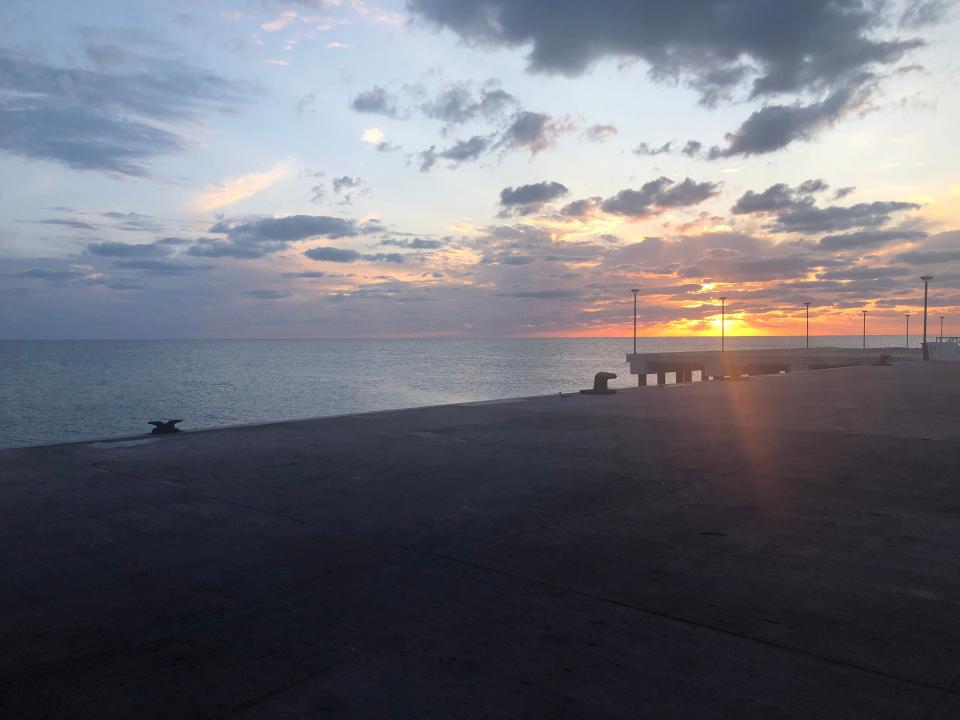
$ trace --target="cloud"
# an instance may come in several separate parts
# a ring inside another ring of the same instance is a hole
[[[642,185],[640,190],[626,189],[603,201],[600,207],[604,212],[636,218],[655,215],[667,208],[695,205],[719,193],[719,184],[708,182],[697,183],[689,178],[678,184],[665,176]]]
[[[504,209],[501,214],[514,215],[524,215],[532,213],[540,209],[547,203],[569,194],[568,188],[560,183],[553,181],[544,181],[537,183],[505,188],[500,192],[500,204]]]
[[[265,218],[239,222],[221,221],[210,227],[209,232],[228,236],[226,241],[202,238],[189,248],[188,254],[200,257],[230,257],[238,259],[254,259],[286,249],[290,243],[317,237],[337,238],[350,237],[380,230],[379,224],[371,223],[360,224],[356,220],[319,215],[296,215],[277,218]]]
[[[151,60],[149,69],[136,73],[123,74],[50,66],[0,49],[0,147],[0,151],[36,160],[53,161],[75,169],[99,171],[135,177],[150,177],[149,163],[155,156],[183,151],[191,144],[186,138],[172,130],[170,126],[191,124],[210,111],[224,112],[247,102],[253,93],[251,87],[226,80],[213,73],[169,60]]]
[[[653,148],[645,142],[641,142],[632,152],[637,155],[650,156],[656,156],[662,154],[671,153],[672,142],[667,142],[657,148]]]
[[[423,238],[406,239],[388,238],[382,240],[377,244],[380,246],[390,246],[421,250],[431,250],[440,248],[445,244],[440,240]]]
[[[134,244],[118,242],[89,243],[86,248],[87,252],[102,257],[135,258],[166,256],[172,253],[172,249],[169,243],[148,243]]]
[[[95,230],[95,227],[89,223],[70,219],[50,218],[52,219],[47,219],[32,221],[39,224],[57,225],[80,230]]]
[[[213,265],[194,264],[174,261],[145,259],[132,259],[130,260],[118,260],[113,264],[117,267],[128,269],[139,270],[147,272],[170,274],[179,274],[209,271],[213,269]]]
[[[829,250],[843,250],[877,246],[895,241],[916,240],[926,237],[927,233],[918,231],[882,230],[875,230],[871,231],[861,231],[837,235],[829,235],[822,237],[818,243],[819,247]]]
[[[499,140],[496,146],[508,149],[527,149],[534,155],[552,146],[561,133],[571,131],[572,125],[558,121],[548,114],[528,111],[522,111],[516,115]]]
[[[263,172],[247,174],[226,180],[219,184],[208,187],[193,197],[187,204],[188,209],[194,212],[209,212],[233,204],[257,194],[267,189],[291,174],[293,166],[292,160],[286,160]]]
[[[457,141],[451,146],[439,152],[436,151],[436,146],[432,146],[418,154],[419,163],[421,172],[427,172],[434,166],[439,159],[446,159],[452,161],[451,167],[456,167],[465,162],[477,160],[490,146],[490,138],[477,135],[462,141]]]
[[[821,101],[804,105],[798,102],[791,105],[768,105],[754,112],[734,132],[727,134],[728,147],[724,148],[712,147],[708,154],[709,159],[763,154],[780,150],[796,140],[810,140],[815,133],[833,124],[850,110],[862,104],[868,93],[867,89],[855,93],[861,82],[848,87],[839,89]]]
[[[376,114],[394,118],[398,116],[398,111],[395,97],[391,96],[382,86],[375,86],[371,89],[360,93],[352,99],[350,106],[354,111],[367,114]]]
[[[83,276],[83,273],[75,270],[61,270],[41,268],[34,268],[14,274],[16,277],[25,278],[46,280],[52,282],[63,282],[77,279]]]
[[[318,261],[349,263],[360,261],[377,261],[401,264],[405,262],[405,256],[398,253],[385,253],[363,254],[355,250],[324,246],[308,249],[303,253],[306,257]]]
[[[496,294],[500,297],[540,300],[561,299],[572,299],[579,298],[581,294],[580,290],[570,289],[546,289],[542,290],[500,292]]]
[[[719,3],[686,0],[664,3],[657,0],[578,2],[557,2],[548,7],[538,0],[410,0],[407,5],[414,14],[452,31],[471,44],[496,47],[529,48],[528,61],[530,71],[579,75],[600,59],[644,60],[653,79],[669,82],[683,77],[701,93],[701,101],[708,105],[748,82],[752,97],[815,91],[841,84],[870,66],[894,63],[909,50],[922,44],[919,39],[884,39],[881,32],[894,29],[884,3],[820,0],[798,3],[770,3],[742,0]]]
[[[612,124],[595,124],[585,128],[583,135],[588,141],[601,143],[606,141],[618,134],[618,130],[616,126]]]
[[[895,257],[895,260],[913,265],[932,265],[960,261],[960,249],[954,250],[926,250],[910,251],[899,254]]]
[[[781,257],[753,256],[738,250],[726,248],[712,248],[696,259],[691,266],[683,267],[678,270],[678,276],[685,277],[709,279],[713,281],[732,282],[754,282],[790,278],[803,278],[812,270],[822,264],[822,260],[813,256],[798,254]]]
[[[440,120],[448,126],[460,125],[478,119],[491,120],[500,117],[512,107],[518,105],[517,98],[502,89],[491,87],[481,88],[478,94],[475,95],[470,83],[456,83],[440,91],[434,99],[421,105],[421,109],[428,118]]]
[[[362,134],[360,139],[366,143],[372,144],[378,147],[383,143],[385,136],[382,130],[374,127],[366,129]]]
[[[249,298],[263,300],[269,300],[280,299],[290,297],[291,293],[285,290],[267,289],[258,289],[252,290],[241,291],[241,295]]]
[[[773,230],[784,232],[828,232],[858,227],[876,227],[888,222],[892,214],[919,208],[918,203],[888,201],[878,201],[869,203],[859,203],[849,207],[831,206],[823,208],[816,207],[811,204],[799,204],[779,214],[771,226]]]

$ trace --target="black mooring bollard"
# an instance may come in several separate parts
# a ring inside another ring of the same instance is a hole
[[[182,422],[182,419],[172,419],[174,420],[162,421],[149,421],[149,424],[154,426],[151,434],[166,434],[175,433],[181,431],[176,426],[177,423]]]
[[[593,389],[580,390],[580,394],[593,394],[598,395],[615,394],[617,391],[608,387],[608,381],[617,378],[617,374],[602,371],[595,374]]]

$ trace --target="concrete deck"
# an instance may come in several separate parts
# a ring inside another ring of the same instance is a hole
[[[440,407],[121,441],[0,451],[0,718],[636,718],[640,717],[819,718],[956,718],[960,707],[960,365],[910,362],[892,367],[858,367],[586,396]]]

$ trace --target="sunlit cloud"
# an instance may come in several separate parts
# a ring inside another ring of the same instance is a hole
[[[292,173],[294,164],[292,159],[288,159],[263,172],[247,174],[226,180],[219,184],[208,187],[195,196],[188,202],[187,206],[190,211],[201,213],[208,212],[231,205],[255,195],[269,188]]]
[[[364,142],[376,145],[385,140],[385,134],[381,129],[374,127],[365,130],[362,134],[360,139]]]

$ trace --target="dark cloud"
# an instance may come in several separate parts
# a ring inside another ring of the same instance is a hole
[[[684,277],[708,278],[713,281],[732,282],[752,282],[790,278],[802,278],[822,263],[819,259],[810,256],[799,254],[782,257],[757,257],[737,250],[726,248],[715,248],[707,251],[690,266],[680,268],[677,276]]]
[[[255,290],[251,290],[241,291],[241,295],[250,298],[264,300],[282,299],[291,296],[290,292],[285,290],[267,289],[257,289]]]
[[[180,274],[209,271],[213,269],[213,265],[197,264],[165,260],[143,259],[131,259],[129,260],[118,260],[113,264],[117,267],[153,273],[170,274]]]
[[[123,175],[144,177],[150,175],[147,164],[156,155],[182,151],[190,143],[169,128],[176,124],[184,125],[198,119],[205,111],[228,111],[252,97],[252,88],[231,82],[212,73],[170,61],[152,61],[149,69],[138,73],[124,74],[49,66],[0,49],[0,151],[33,159],[54,161],[76,169],[104,171]]]
[[[820,273],[818,277],[830,280],[869,280],[885,278],[895,278],[914,274],[910,268],[891,266],[883,266],[879,267],[859,265],[853,267],[827,270]]]
[[[398,111],[395,98],[391,95],[382,86],[375,86],[371,89],[360,93],[351,100],[350,107],[356,112],[382,115],[390,117],[398,117]]]
[[[960,261],[960,249],[949,250],[921,250],[905,252],[897,255],[895,260],[913,265],[932,265]]]
[[[555,142],[559,135],[572,129],[572,125],[557,120],[548,114],[528,111],[523,111],[516,115],[497,143],[498,147],[503,147],[507,149],[527,149],[532,154],[536,154],[552,146]]]
[[[521,214],[528,214],[539,209],[545,204],[570,193],[568,188],[559,182],[551,181],[544,181],[537,183],[505,188],[500,192],[500,204],[506,208],[519,209]]]
[[[390,143],[386,141],[382,141],[375,146],[376,151],[382,153],[395,152],[401,150],[401,146]]]
[[[313,260],[342,263],[350,263],[360,261],[377,261],[401,264],[405,262],[405,256],[398,253],[387,253],[363,254],[355,250],[324,246],[307,249],[303,254]]]
[[[421,172],[429,171],[439,159],[446,159],[452,162],[451,166],[455,167],[462,163],[477,160],[490,146],[490,138],[477,135],[467,140],[457,141],[451,146],[439,152],[436,151],[436,146],[432,146],[418,154]]]
[[[847,88],[841,88],[827,96],[824,100],[804,105],[798,102],[791,105],[768,105],[751,114],[736,131],[727,134],[728,145],[725,149],[714,146],[707,155],[710,159],[761,154],[777,151],[797,140],[809,140],[818,131],[833,124],[845,114],[865,100],[867,91],[860,89],[864,82],[859,82]]]
[[[857,188],[853,186],[847,186],[839,188],[835,191],[833,195],[833,199],[836,200],[842,199],[853,193]]]
[[[821,238],[818,244],[821,248],[829,250],[843,250],[877,246],[896,241],[923,239],[928,234],[918,231],[881,230],[861,231],[837,235],[828,235]]]
[[[45,219],[34,221],[35,223],[42,224],[57,225],[80,230],[94,230],[97,228],[89,223],[70,219],[65,219],[54,218],[50,219]]]
[[[644,217],[657,214],[666,208],[696,205],[719,193],[719,184],[708,182],[698,183],[689,178],[678,184],[665,176],[642,185],[640,190],[626,189],[603,201],[601,208],[604,212],[632,217]]]
[[[479,93],[475,94],[470,83],[456,83],[440,91],[435,98],[421,106],[423,113],[430,118],[440,120],[448,126],[458,125],[479,119],[490,120],[500,117],[513,107],[519,104],[515,97],[502,89],[488,86],[480,89]]]
[[[580,297],[581,293],[579,290],[571,289],[546,289],[542,290],[519,291],[501,292],[497,293],[499,297],[541,300],[560,299],[572,299]]]
[[[561,208],[560,214],[571,217],[585,217],[589,215],[599,207],[602,201],[601,197],[591,197],[570,202]]]
[[[52,282],[63,282],[71,280],[75,280],[83,276],[83,273],[75,270],[64,270],[41,268],[33,268],[15,274],[16,277],[25,278],[46,280]]]
[[[688,157],[697,157],[701,154],[703,146],[701,142],[694,140],[689,140],[681,151],[682,154]]]
[[[227,235],[227,241],[222,241],[205,238],[199,240],[187,251],[192,255],[202,257],[231,257],[239,259],[250,259],[257,258],[286,249],[290,243],[316,237],[338,238],[355,236],[381,230],[377,223],[360,224],[356,220],[325,216],[296,215],[279,218],[265,218],[244,222],[221,221],[211,227],[209,232]]]
[[[165,256],[172,253],[172,248],[169,243],[152,243],[134,244],[118,242],[100,242],[87,244],[86,251],[92,254],[104,257],[133,258],[139,258]]]
[[[650,156],[655,156],[670,153],[672,148],[672,142],[667,142],[658,147],[652,147],[645,142],[641,142],[632,152],[637,155]]]
[[[618,134],[618,130],[616,126],[612,124],[596,124],[586,127],[583,134],[586,139],[592,142],[605,142],[609,139]]]
[[[408,7],[416,14],[450,30],[472,43],[491,46],[530,47],[528,58],[530,70],[577,75],[602,58],[643,59],[654,78],[666,81],[686,77],[708,103],[751,79],[753,97],[827,89],[872,65],[894,63],[908,50],[923,44],[918,39],[886,40],[879,34],[892,26],[885,4],[856,0],[809,0],[803,3],[773,3],[754,0],[730,0],[724,3],[683,0],[667,3],[654,0],[581,2],[576,0],[558,0],[547,5],[539,0],[409,0]]]
[[[775,230],[785,232],[828,232],[859,227],[875,227],[888,223],[892,214],[919,208],[917,203],[886,201],[878,201],[869,203],[859,203],[849,207],[831,206],[823,208],[816,207],[811,204],[800,204],[779,214],[771,227]]]
[[[752,191],[748,191],[740,197],[731,209],[732,214],[772,213],[793,207],[796,202],[796,194],[792,188],[783,183],[778,183],[759,193]]]

